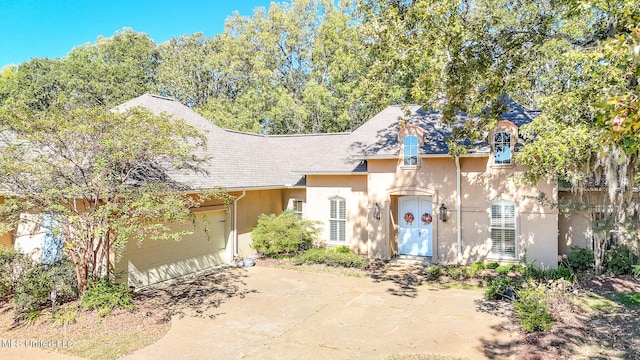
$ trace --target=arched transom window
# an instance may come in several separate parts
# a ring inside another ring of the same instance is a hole
[[[511,133],[505,131],[495,132],[493,140],[494,160],[494,164],[511,164],[512,151],[511,144]]]
[[[408,166],[417,166],[418,162],[418,137],[414,135],[409,135],[404,137],[403,144],[403,165]]]

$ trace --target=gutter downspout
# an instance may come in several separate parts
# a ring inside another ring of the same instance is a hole
[[[233,230],[232,228],[233,236],[233,256],[235,259],[238,255],[238,238],[237,215],[237,204],[238,200],[239,200],[246,196],[246,190],[243,190],[241,195],[237,197],[234,197],[233,202]]]
[[[457,265],[460,265],[462,262],[462,256],[461,233],[461,173],[460,160],[458,156],[455,157],[456,173],[456,208],[457,238]]]

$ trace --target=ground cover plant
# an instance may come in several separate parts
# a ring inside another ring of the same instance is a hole
[[[90,281],[87,291],[82,295],[81,300],[84,309],[88,309],[97,310],[101,317],[108,315],[115,309],[133,309],[133,302],[130,290],[126,283],[113,283],[108,277],[104,277],[97,281]]]
[[[354,253],[347,246],[341,246],[337,247],[323,247],[310,249],[294,257],[293,260],[296,265],[307,264],[324,264],[329,266],[338,267],[365,269],[368,264],[367,260],[363,257]]]

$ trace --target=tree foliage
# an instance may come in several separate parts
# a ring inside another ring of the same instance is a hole
[[[623,242],[637,240],[638,210],[637,186],[639,173],[638,156],[640,145],[638,114],[640,53],[640,5],[639,1],[573,0],[528,2],[487,0],[470,1],[456,0],[432,1],[428,0],[396,1],[369,0],[361,3],[360,12],[365,20],[365,31],[375,60],[368,74],[368,86],[378,97],[418,103],[440,110],[448,122],[454,123],[460,110],[475,117],[473,121],[456,129],[451,142],[454,155],[465,152],[458,145],[461,139],[482,140],[504,109],[500,95],[508,94],[524,105],[541,110],[540,116],[519,131],[526,141],[516,158],[517,162],[528,167],[523,180],[533,183],[549,178],[569,183],[578,194],[595,186],[605,191],[606,197],[592,205],[613,213],[611,227],[597,231],[617,230]],[[602,259],[608,236],[602,236],[598,248],[604,249],[596,258]]]
[[[358,32],[358,23],[354,22],[349,11],[353,6],[347,1],[336,7],[332,1],[320,0],[299,0],[288,3],[272,3],[269,9],[257,8],[252,17],[234,16],[228,19],[224,33],[214,39],[218,51],[211,53],[204,64],[219,81],[216,94],[208,98],[208,102],[197,110],[221,126],[240,130],[276,134],[330,132],[343,131],[355,128],[376,111],[374,104],[367,98],[365,89],[361,88],[361,77],[364,73],[369,60],[364,44]]]
[[[55,230],[65,238],[65,249],[76,266],[76,274],[80,293],[86,290],[87,280],[96,280],[110,271],[111,254],[119,255],[129,241],[175,238],[183,234],[171,232],[168,223],[188,221],[191,217],[190,209],[209,197],[223,195],[217,192],[206,193],[196,199],[185,194],[186,187],[171,180],[170,171],[198,171],[203,159],[194,157],[192,150],[203,145],[204,137],[184,122],[166,117],[152,115],[149,111],[137,108],[124,112],[109,111],[98,107],[73,109],[63,112],[52,109],[46,112],[35,112],[24,106],[4,108],[0,114],[1,137],[0,168],[0,187],[10,195],[0,206],[0,233],[16,229],[23,213],[49,214],[59,226]]]
[[[24,103],[33,111],[43,111],[55,106],[63,109],[71,104],[86,106],[113,106],[155,89],[155,74],[159,59],[155,43],[146,35],[126,28],[109,38],[99,37],[95,43],[78,46],[71,50],[67,56],[59,59],[35,58],[19,65],[4,68],[0,76],[0,103]]]

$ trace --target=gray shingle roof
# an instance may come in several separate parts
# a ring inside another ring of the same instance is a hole
[[[323,157],[319,154],[324,154],[334,148],[347,137],[348,133],[307,135],[268,136],[238,132],[220,128],[182,104],[172,99],[146,94],[116,107],[122,110],[138,106],[147,108],[156,114],[164,113],[178,119],[182,119],[206,135],[207,141],[206,150],[195,154],[201,156],[207,155],[211,158],[203,167],[207,174],[189,172],[185,171],[169,173],[173,179],[195,189],[209,189],[219,186],[227,188],[260,188],[304,185],[304,175],[294,171],[305,168],[306,164],[318,161]]]
[[[408,105],[409,115],[399,106],[388,107],[351,133],[269,136],[245,133],[220,128],[187,107],[172,99],[146,94],[121,105],[116,109],[125,109],[137,106],[146,107],[156,114],[164,113],[183,120],[205,134],[207,138],[207,148],[199,156],[208,155],[212,159],[203,167],[207,174],[183,172],[169,174],[177,181],[196,189],[205,189],[221,186],[228,188],[256,188],[296,186],[305,186],[304,175],[316,173],[366,173],[366,165],[363,159],[372,156],[392,157],[398,154],[398,118],[405,117],[408,125],[414,125],[425,129],[428,136],[419,153],[425,155],[446,155],[448,151],[446,140],[451,134],[451,127],[443,123],[441,115],[435,112],[427,112],[417,105]],[[509,110],[503,117],[519,126],[532,120],[531,115],[525,110],[509,99]],[[487,144],[479,144],[472,150],[477,153],[490,153]]]
[[[449,153],[447,140],[452,134],[452,126],[445,124],[442,115],[435,111],[426,111],[418,105],[410,105],[406,108],[409,112],[408,116],[400,105],[394,105],[385,109],[352,133],[349,141],[351,154],[360,156],[360,158],[373,157],[396,156],[399,150],[398,143],[398,134],[400,127],[398,122],[399,118],[407,119],[407,124],[419,127],[425,130],[426,136],[425,142],[419,150],[420,155],[445,155]],[[535,115],[520,106],[512,100],[507,98],[506,103],[509,109],[502,116],[502,120],[509,120],[519,127],[531,121]],[[487,143],[482,142],[470,147],[470,153],[489,155],[490,149]],[[466,115],[460,113],[459,118],[453,126],[460,124],[467,120]]]

